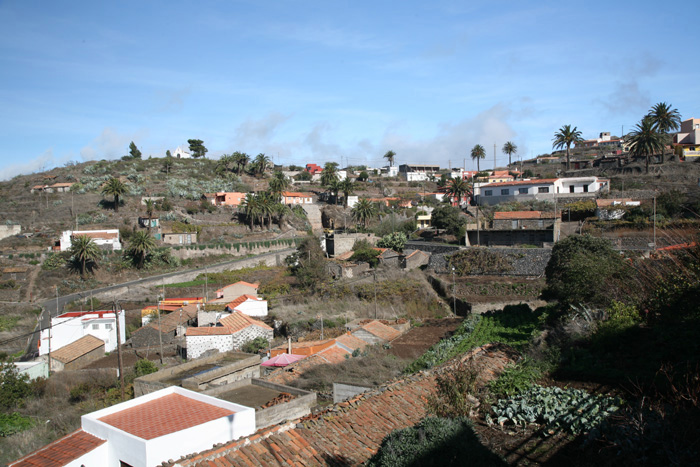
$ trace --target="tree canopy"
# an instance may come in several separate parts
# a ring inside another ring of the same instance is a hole
[[[466,221],[465,217],[458,208],[447,205],[443,205],[433,210],[431,217],[431,224],[438,229],[444,229],[450,234],[460,237]]]
[[[117,213],[120,201],[120,196],[126,193],[127,189],[126,185],[118,178],[112,177],[107,181],[102,190],[103,195],[113,196],[114,202],[114,209]]]
[[[504,145],[502,149],[503,153],[508,155],[509,159],[509,161],[508,165],[510,166],[512,163],[512,154],[518,153],[517,152],[518,147],[513,142],[509,141],[504,144]]]
[[[129,154],[128,158],[131,159],[140,159],[142,158],[142,154],[133,141],[131,141],[129,145]]]
[[[558,149],[566,148],[566,169],[570,170],[570,148],[572,144],[583,142],[582,133],[575,127],[571,128],[571,125],[563,125],[554,135],[553,144],[553,148]]]
[[[480,170],[480,159],[484,159],[485,157],[485,150],[483,146],[479,144],[476,144],[472,149],[470,153],[472,160],[476,160],[477,162],[477,172],[481,171]]]
[[[645,116],[640,123],[636,125],[633,131],[628,134],[628,140],[631,156],[645,157],[646,172],[649,172],[650,157],[655,154],[662,153],[665,145],[665,137],[663,133],[658,132],[653,120],[650,116]]]
[[[204,145],[202,140],[198,139],[188,139],[189,148],[191,153],[194,158],[206,157],[208,150]]]
[[[96,265],[96,261],[99,256],[99,249],[93,239],[87,236],[77,236],[72,239],[70,250],[69,250],[74,267],[79,271],[81,277],[85,277],[86,272],[91,271]]]

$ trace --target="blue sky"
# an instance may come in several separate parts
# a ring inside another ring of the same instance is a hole
[[[605,130],[617,135],[631,128],[656,102],[670,102],[684,118],[700,117],[700,75],[695,59],[693,22],[700,16],[700,2],[659,2],[409,1],[346,1],[62,2],[0,1],[0,133],[0,179],[62,165],[69,161],[120,158],[133,140],[146,156],[160,157],[193,137],[203,140],[211,158],[238,150],[254,155],[263,152],[283,164],[334,162],[375,166],[383,164],[382,155],[391,148],[397,153],[397,162],[432,163],[473,168],[469,153],[474,144],[482,144],[488,153],[483,168],[492,167],[495,143],[499,166],[508,161],[499,149],[508,139],[516,143],[523,159],[551,151],[552,134],[565,123],[577,126],[588,139]]]

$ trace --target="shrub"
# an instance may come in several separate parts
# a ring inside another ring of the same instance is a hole
[[[134,366],[134,370],[136,377],[138,377],[154,373],[158,371],[157,365],[151,361],[146,359],[141,359],[136,362]]]
[[[269,341],[263,337],[260,336],[245,343],[241,348],[243,352],[255,354],[262,350],[266,349],[269,345]]]
[[[477,391],[476,383],[477,385],[478,370],[472,366],[462,363],[451,372],[441,374],[436,377],[437,393],[428,397],[428,410],[435,415],[442,417],[469,416],[477,401],[474,395]]]
[[[25,401],[32,393],[30,384],[28,380],[28,376],[20,374],[17,368],[13,364],[12,363],[0,363],[0,407],[7,408],[12,408],[24,406]]]
[[[427,417],[416,426],[394,431],[384,439],[378,451],[365,465],[374,467],[387,466],[401,467],[406,466],[449,466],[453,465],[486,466],[497,466],[506,465],[504,461],[481,444],[472,426],[471,422],[467,417],[449,418]]]
[[[10,414],[4,413],[0,413],[0,437],[6,437],[26,430],[31,428],[34,424],[30,417],[25,417],[18,413],[15,412]]]

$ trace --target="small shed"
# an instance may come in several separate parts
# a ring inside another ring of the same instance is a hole
[[[89,334],[65,346],[50,354],[51,371],[76,370],[85,367],[91,362],[103,357],[105,354],[105,341]]]

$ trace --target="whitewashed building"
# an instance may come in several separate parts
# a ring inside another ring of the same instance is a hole
[[[258,337],[262,337],[269,341],[273,339],[273,330],[270,326],[239,311],[237,311],[220,319],[219,325],[211,327],[191,327],[186,330],[187,359],[194,359],[206,352],[213,349],[223,352],[238,350],[246,343]]]
[[[551,201],[561,198],[594,198],[600,193],[609,192],[610,186],[610,179],[600,179],[594,176],[588,177],[576,177],[549,179],[538,179],[484,184],[478,183],[474,184],[475,199],[479,205],[494,205],[507,202],[536,200]]]
[[[97,246],[102,248],[109,249],[114,251],[122,249],[122,244],[120,243],[119,230],[117,229],[109,229],[105,230],[93,230],[73,231],[71,230],[63,231],[60,240],[60,251],[66,251],[70,249],[72,244],[72,239],[73,239],[79,236],[86,236],[92,239]]]
[[[245,294],[226,304],[226,310],[231,312],[240,311],[249,316],[255,316],[259,317],[268,315],[268,305],[267,300],[263,300],[262,298],[255,296]]]
[[[81,416],[81,428],[8,465],[14,467],[34,465],[122,467],[154,467],[170,460],[209,449],[215,444],[228,442],[255,433],[255,409],[175,386],[171,386],[101,410]]]
[[[192,158],[191,154],[184,149],[179,146],[171,153],[174,158],[183,159],[188,159]]]
[[[39,355],[45,355],[49,353],[49,335],[50,337],[50,351],[55,351],[87,335],[91,335],[105,342],[105,351],[110,352],[117,348],[116,314],[112,311],[68,312],[51,319],[51,327],[41,331],[38,345]],[[125,313],[122,309],[118,314],[119,318],[120,334],[119,342],[124,343],[126,339],[125,334]]]

